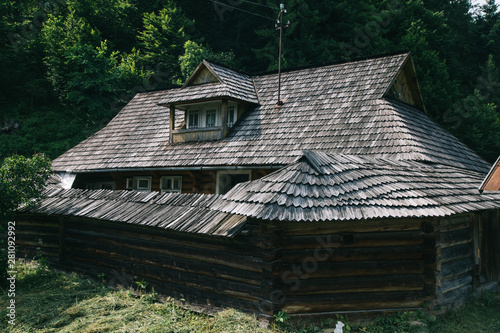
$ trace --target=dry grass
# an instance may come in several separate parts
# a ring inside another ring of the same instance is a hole
[[[211,333],[232,332],[250,333],[273,332],[277,333],[294,332],[308,333],[317,332],[332,332],[338,318],[331,318],[321,323],[289,322],[272,324],[264,328],[255,317],[232,309],[222,311],[213,316],[204,315],[182,308],[173,298],[161,303],[156,302],[153,294],[140,297],[129,291],[123,290],[111,290],[102,284],[79,275],[56,271],[34,262],[26,262],[20,261],[18,267],[16,294],[16,325],[11,327],[4,318],[0,323],[0,331],[17,332],[186,332],[207,332]],[[428,316],[423,312],[408,312],[378,319],[369,325],[349,324],[343,332],[400,333],[420,332],[425,333],[478,332],[500,332],[500,300],[492,294],[487,294],[478,300],[473,300],[465,307],[457,311],[448,313],[434,321],[427,320]],[[9,299],[4,291],[0,300],[0,317],[6,318]],[[410,325],[414,320],[419,320],[424,325]],[[341,318],[344,322],[348,322],[346,318]]]

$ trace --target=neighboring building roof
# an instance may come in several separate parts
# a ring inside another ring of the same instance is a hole
[[[490,209],[498,209],[500,205],[500,194],[480,194],[477,189],[483,177],[482,173],[440,165],[432,166],[413,161],[401,161],[307,151],[299,161],[262,178],[251,182],[241,183],[224,195],[223,200],[217,202],[212,208],[225,212],[266,220],[293,221],[321,221],[360,220],[380,218],[443,217],[450,215]]]
[[[152,192],[97,190],[65,189],[49,186],[45,191],[43,198],[33,206],[29,206],[19,210],[20,213],[27,213],[81,217],[93,219],[127,223],[158,228],[216,236],[233,237],[244,225],[247,218],[243,216],[224,213],[209,209],[212,205],[222,198],[217,195],[189,194],[179,194],[175,193],[161,194]]]
[[[498,157],[496,161],[493,165],[489,172],[481,184],[479,188],[479,192],[486,191],[500,191],[500,157]]]
[[[248,167],[283,166],[298,161],[304,149],[331,153],[427,162],[474,170],[486,173],[490,166],[475,153],[432,121],[422,112],[413,106],[384,97],[404,66],[408,67],[408,53],[360,61],[282,73],[281,81],[283,106],[277,107],[277,73],[251,77],[259,104],[247,112],[228,133],[223,140],[169,144],[169,110],[158,103],[174,103],[214,96],[202,95],[201,91],[217,94],[215,86],[226,85],[236,89],[242,81],[248,88],[250,77],[204,62],[223,83],[210,83],[163,91],[137,94],[106,127],[53,161],[54,171],[81,172],[164,168]],[[183,117],[180,111],[176,117],[176,122],[183,122]]]

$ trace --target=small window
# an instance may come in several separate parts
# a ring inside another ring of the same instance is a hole
[[[136,180],[136,186],[135,190],[140,191],[150,191],[151,189],[151,177],[137,177]]]
[[[151,187],[152,177],[148,176],[138,176],[140,177],[127,178],[126,181],[126,189],[130,190],[143,191],[151,191]]]
[[[134,179],[132,178],[127,178],[126,183],[126,189],[132,190],[133,188],[134,190]]]
[[[182,187],[182,177],[180,176],[164,176],[166,177],[162,177],[161,184],[161,192],[164,193],[181,193]]]
[[[198,128],[199,126],[199,111],[197,110],[191,110],[189,111],[188,122],[188,128]]]
[[[214,109],[209,109],[207,110],[206,111],[206,127],[215,127],[216,125],[216,110]]]

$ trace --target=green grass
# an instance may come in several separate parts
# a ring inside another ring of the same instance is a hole
[[[490,294],[486,294],[479,300],[474,299],[465,307],[436,318],[422,311],[414,312],[409,311],[375,319],[370,325],[349,323],[348,318],[336,317],[313,323],[288,319],[286,314],[279,314],[283,321],[272,323],[267,327],[263,327],[255,317],[232,309],[222,311],[213,316],[203,315],[181,307],[177,300],[169,299],[161,303],[155,302],[155,296],[149,292],[141,297],[127,290],[112,290],[100,283],[77,274],[57,271],[49,268],[42,263],[20,261],[17,265],[16,292],[16,325],[12,326],[7,323],[7,309],[9,298],[6,291],[2,292],[0,303],[0,331],[19,332],[215,332],[273,332],[277,333],[294,332],[308,333],[317,332],[332,332],[338,319],[349,325],[344,328],[344,332],[396,333],[461,332],[500,332],[500,301]],[[411,325],[415,320],[426,325]]]

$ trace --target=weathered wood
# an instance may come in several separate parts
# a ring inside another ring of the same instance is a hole
[[[274,285],[278,289],[282,290],[285,295],[307,295],[341,293],[359,293],[382,292],[407,291],[424,291],[424,277],[421,275],[383,275],[381,276],[341,277],[339,278],[335,277],[320,279],[309,278],[301,280],[297,276],[293,279],[288,280],[286,276],[279,278]]]
[[[451,247],[449,246],[454,246],[466,243],[470,243],[472,240],[472,234],[471,230],[467,227],[468,228],[460,229],[448,232],[442,232],[441,234],[441,238],[439,243],[442,248]]]
[[[173,132],[175,128],[175,104],[171,104],[169,107],[170,112],[169,119],[169,142],[172,143],[173,141]]]
[[[436,290],[437,295],[438,294],[444,294],[451,291],[461,288],[466,285],[470,285],[472,282],[472,276],[470,273],[466,273],[466,274],[454,277],[453,278],[442,281],[441,286],[441,287]]]
[[[377,309],[397,308],[420,307],[424,301],[429,300],[429,296],[422,292],[396,293],[381,293],[351,294],[339,294],[313,297],[309,296],[295,297],[286,297],[286,306],[283,307],[283,310],[290,314],[332,311],[372,310]]]
[[[354,221],[335,221],[333,226],[331,222],[303,223],[296,223],[274,222],[273,225],[284,229],[286,233],[285,236],[298,236],[305,235],[316,236],[320,235],[331,234],[333,229],[335,233],[357,233],[388,232],[393,231],[397,232],[404,231],[422,231],[422,220],[414,219],[397,220],[393,219],[391,220]]]
[[[318,261],[333,261],[337,262],[344,261],[373,261],[396,260],[423,260],[426,254],[425,246],[402,247],[389,247],[343,248],[324,248],[319,246],[313,250],[291,250],[282,251],[281,260],[284,262],[299,262],[309,257],[314,258]]]
[[[89,244],[93,247],[86,246],[86,242],[80,242],[68,239],[66,249],[73,255],[81,255],[86,254],[90,256],[96,256],[99,258],[108,258],[147,264],[152,266],[159,267],[175,272],[182,272],[191,273],[199,275],[219,277],[231,280],[239,281],[256,285],[260,285],[260,272],[254,272],[248,269],[234,268],[230,266],[215,264],[212,262],[205,262],[201,260],[188,259],[172,256],[167,256],[159,254],[152,254],[149,252],[145,252],[95,244]]]
[[[452,278],[472,271],[474,267],[473,259],[467,258],[466,259],[462,259],[445,263],[442,266],[441,273],[440,271],[439,277],[444,280]]]
[[[196,249],[191,249],[187,247],[179,248],[175,249],[170,246],[164,246],[156,243],[157,247],[153,244],[136,241],[119,241],[112,239],[107,239],[103,237],[82,234],[78,234],[78,238],[71,238],[68,236],[64,242],[73,243],[83,242],[88,246],[99,246],[99,244],[107,244],[108,246],[125,248],[131,251],[139,251],[176,257],[185,259],[189,259],[236,268],[250,270],[260,272],[260,265],[261,259],[257,257],[247,256],[242,254],[238,256],[230,256],[222,252],[216,252],[208,250],[200,251]]]
[[[461,259],[468,258],[472,257],[473,253],[473,249],[470,243],[464,243],[458,245],[447,247],[441,250],[440,257],[440,258],[443,264],[444,263]]]

